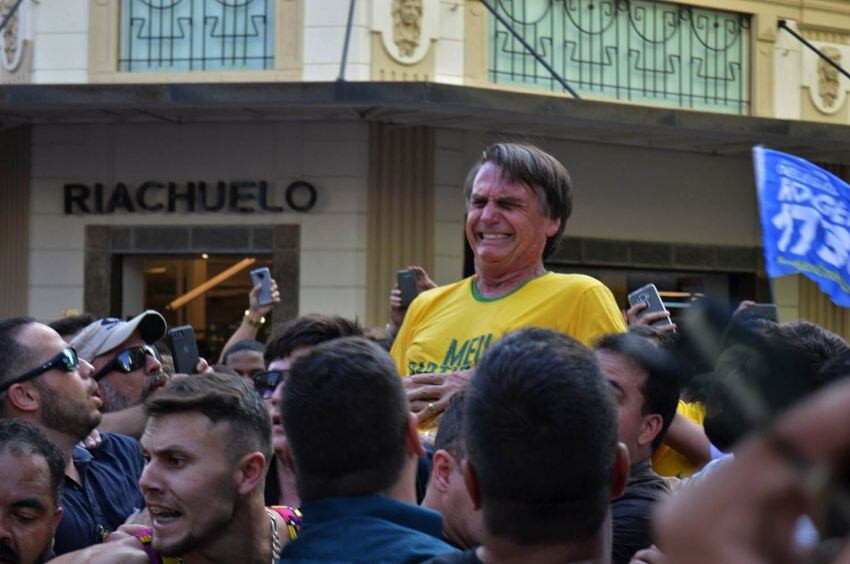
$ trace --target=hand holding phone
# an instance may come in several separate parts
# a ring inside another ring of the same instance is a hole
[[[270,271],[268,267],[263,267],[250,271],[253,286],[261,285],[261,289],[257,299],[259,306],[264,307],[273,305],[274,299],[272,295],[271,276]]]
[[[173,360],[176,373],[185,374],[193,374],[197,372],[197,368],[199,361],[199,353],[194,330],[191,325],[180,326],[182,327],[171,328],[167,332],[170,347],[172,351]]]
[[[647,314],[666,313],[667,315],[648,324],[652,327],[659,329],[674,325],[669,316],[669,311],[665,308],[657,289],[655,285],[650,283],[629,294],[628,299],[629,304],[633,307],[639,304],[644,304],[645,306],[643,310],[637,314],[638,321]]]
[[[402,308],[407,308],[419,293],[416,275],[412,270],[406,269],[397,271],[397,279],[399,288],[401,292],[401,304]]]

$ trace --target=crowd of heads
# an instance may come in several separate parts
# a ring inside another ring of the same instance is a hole
[[[99,546],[144,550],[164,557],[224,561],[277,559],[307,542],[298,538],[299,522],[267,509],[267,500],[294,499],[320,514],[325,500],[385,498],[400,504],[389,512],[400,516],[421,501],[420,520],[441,523],[436,540],[424,540],[420,530],[396,546],[437,557],[443,548],[476,549],[476,559],[497,562],[501,560],[619,561],[617,520],[638,512],[649,544],[649,504],[671,495],[669,485],[650,469],[653,455],[670,436],[682,399],[705,399],[705,448],[737,453],[745,438],[769,428],[800,401],[850,374],[850,348],[841,337],[807,321],[783,324],[743,314],[681,329],[676,335],[638,323],[628,332],[605,333],[588,346],[559,331],[525,326],[495,339],[481,356],[464,390],[455,393],[442,413],[433,443],[420,430],[406,386],[389,349],[392,339],[345,317],[311,314],[277,324],[266,341],[234,337],[213,369],[200,360],[197,374],[173,374],[163,342],[167,324],[158,312],[146,311],[128,320],[81,315],[45,325],[25,316],[0,321],[0,560],[27,564],[100,542],[115,533],[119,540]],[[482,225],[501,223],[511,243],[475,248],[476,262],[504,265],[504,253],[524,267],[556,251],[573,208],[571,179],[555,158],[530,145],[500,143],[487,148],[465,182],[470,244],[481,238]],[[114,519],[88,526],[96,540],[59,546],[59,527],[80,527],[93,494]],[[512,205],[537,200],[525,218],[513,216]],[[424,468],[426,489],[417,501]],[[773,438],[786,454],[795,449]],[[304,539],[311,536],[308,508]],[[616,507],[620,499],[642,500]]]

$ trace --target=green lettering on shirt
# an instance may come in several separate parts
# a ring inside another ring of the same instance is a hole
[[[442,367],[444,372],[453,370],[453,367],[456,367],[460,365],[465,354],[469,346],[469,340],[465,341],[459,351],[457,351],[458,340],[454,339],[450,343],[448,350],[442,363]]]
[[[489,348],[493,340],[493,334],[486,334],[474,337],[463,342],[462,346],[458,346],[458,342],[455,338],[451,341],[444,359],[440,367],[440,372],[450,372],[469,369],[476,364],[481,357]]]

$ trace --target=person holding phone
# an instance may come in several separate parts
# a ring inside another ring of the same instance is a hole
[[[248,296],[249,306],[246,310],[239,326],[225,344],[219,357],[219,363],[225,364],[228,352],[235,344],[245,340],[255,340],[260,328],[267,322],[265,317],[281,300],[279,288],[275,280],[269,274],[267,287],[258,280],[253,286]],[[259,299],[266,288],[271,301]]]
[[[388,334],[394,338],[402,324],[407,310],[412,302],[412,299],[406,300],[399,283],[396,283],[391,290],[390,295],[390,320],[385,328]],[[427,272],[423,267],[414,264],[406,269],[412,276],[415,281],[415,294],[413,298],[421,293],[438,286],[430,277]]]
[[[405,382],[411,406],[421,424],[432,427],[454,393],[466,386],[471,376],[471,370],[489,347],[506,333],[525,326],[536,326],[556,330],[587,344],[604,334],[627,330],[610,289],[592,277],[546,272],[543,261],[557,249],[572,210],[572,189],[569,174],[561,163],[537,147],[525,144],[499,143],[488,147],[468,175],[465,187],[466,205],[466,237],[474,255],[475,275],[455,283],[429,290],[418,296],[407,311],[393,346],[392,355]]]

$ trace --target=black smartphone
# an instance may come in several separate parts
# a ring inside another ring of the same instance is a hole
[[[197,372],[197,367],[199,360],[199,353],[194,330],[191,325],[186,325],[180,327],[172,328],[167,331],[169,343],[172,353],[175,373],[188,374],[193,374]]]
[[[258,298],[258,304],[261,306],[273,305],[271,286],[271,277],[269,267],[263,267],[250,271],[253,287],[256,287],[258,284],[262,286]]]
[[[399,288],[401,292],[401,304],[403,308],[408,308],[419,292],[417,285],[416,275],[413,271],[405,269],[397,271],[397,279]]]
[[[631,307],[640,303],[645,303],[646,307],[638,313],[638,319],[649,313],[662,312],[668,311],[665,307],[655,285],[650,283],[636,290],[628,295],[628,301]],[[672,325],[672,320],[669,317],[657,320],[650,325],[657,328]]]

